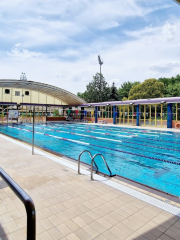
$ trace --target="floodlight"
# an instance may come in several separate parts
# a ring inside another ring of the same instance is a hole
[[[110,104],[106,104],[106,106],[110,106]]]
[[[133,105],[135,103],[131,103],[128,105]]]
[[[103,62],[100,57],[100,55],[98,55],[98,60],[100,65],[104,64],[103,63]]]
[[[166,103],[166,101],[161,101],[161,104]]]

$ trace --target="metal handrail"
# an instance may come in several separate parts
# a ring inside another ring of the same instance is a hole
[[[92,159],[91,164],[91,180],[95,180],[93,178],[93,163],[96,161],[94,160],[97,156],[101,156],[110,174],[110,177],[116,176],[117,175],[112,175],[112,173],[103,155],[98,153],[99,154],[95,154]]]
[[[0,175],[3,179],[8,185],[11,189],[23,203],[26,209],[27,217],[27,240],[36,240],[36,217],[35,206],[30,196],[22,189],[20,187],[1,167],[0,169]]]
[[[91,152],[87,150],[83,150],[80,154],[78,158],[78,174],[82,174],[80,172],[80,160],[81,156],[84,152],[88,152],[91,158],[91,161],[93,157],[92,156]],[[96,173],[98,171],[98,167],[95,161],[94,162],[95,165],[97,170],[96,169]]]

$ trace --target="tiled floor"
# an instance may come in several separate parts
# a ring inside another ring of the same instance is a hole
[[[84,175],[78,175],[77,172],[67,168],[60,164],[52,161],[38,154],[32,156],[30,151],[26,149],[0,137],[0,166],[31,196],[35,203],[37,216],[37,240],[61,239],[66,240],[86,240],[90,239],[103,240],[129,239],[148,240],[169,240],[173,239],[180,240],[180,219],[173,215],[144,202],[122,192],[114,189],[98,181],[90,181],[89,177]],[[0,240],[14,239],[17,240],[25,239],[26,233],[26,213],[23,205],[1,178],[0,181]]]

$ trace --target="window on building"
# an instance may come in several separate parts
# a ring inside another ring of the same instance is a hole
[[[15,96],[20,96],[20,91],[15,91]]]
[[[5,94],[10,94],[10,89],[5,89]]]

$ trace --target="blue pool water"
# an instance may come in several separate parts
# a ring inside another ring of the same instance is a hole
[[[147,130],[131,128],[87,125],[81,124],[50,123],[48,124],[35,125],[35,144],[46,149],[68,156],[77,160],[81,151],[85,150],[89,150],[92,154],[101,153],[103,154],[113,174],[117,174],[152,187],[180,197],[180,134],[169,131]],[[32,142],[32,124],[24,124],[19,125],[15,124],[11,125],[0,125],[0,132],[12,136],[30,143]],[[109,174],[101,158],[97,157],[96,161],[100,171]],[[89,156],[86,152],[82,157],[82,161],[90,164],[90,160]]]

